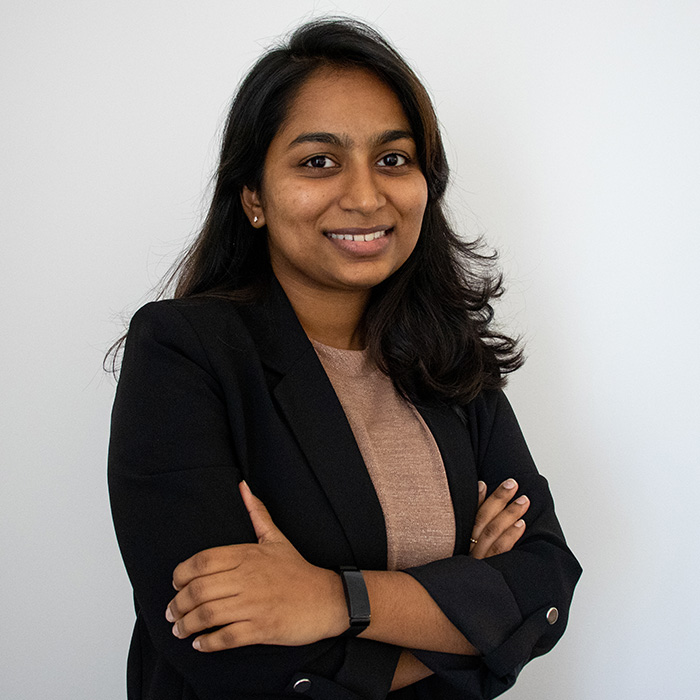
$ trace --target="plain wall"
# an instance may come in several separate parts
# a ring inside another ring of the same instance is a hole
[[[415,65],[434,95],[455,176],[450,194],[455,220],[467,237],[482,234],[501,251],[510,291],[498,311],[505,327],[526,337],[529,362],[512,378],[508,391],[540,469],[550,480],[565,531],[586,572],[575,596],[569,630],[553,652],[529,665],[508,697],[515,699],[617,700],[697,697],[698,619],[698,402],[700,179],[700,8],[694,1],[436,1],[118,2],[4,0],[0,11],[1,305],[0,498],[1,584],[0,696],[11,700],[123,698],[125,660],[133,617],[129,587],[110,523],[105,474],[109,414],[115,383],[100,370],[103,353],[200,223],[225,108],[238,80],[264,47],[305,17],[345,11],[375,23]]]

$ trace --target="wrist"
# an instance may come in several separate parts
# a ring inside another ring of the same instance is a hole
[[[342,580],[340,575],[335,571],[327,569],[321,569],[324,575],[324,583],[323,590],[325,590],[326,611],[325,618],[325,631],[324,638],[336,637],[342,635],[348,627],[348,614]]]

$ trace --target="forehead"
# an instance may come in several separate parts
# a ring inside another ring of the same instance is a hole
[[[368,136],[391,129],[411,130],[408,120],[396,95],[383,81],[370,71],[363,69],[323,68],[315,72],[301,87],[291,102],[286,118],[275,139],[290,142],[302,132],[326,132],[351,135],[355,137]]]

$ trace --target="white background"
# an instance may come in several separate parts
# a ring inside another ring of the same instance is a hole
[[[435,98],[455,175],[450,197],[461,229],[469,237],[482,232],[500,250],[511,290],[500,312],[507,329],[526,335],[529,359],[508,389],[540,469],[550,478],[564,530],[586,571],[575,597],[569,630],[554,652],[527,667],[509,698],[589,700],[696,699],[698,675],[698,409],[700,157],[700,9],[694,1],[437,1],[117,2],[4,0],[0,9],[1,303],[0,636],[0,696],[7,699],[95,700],[124,698],[124,667],[132,620],[130,592],[111,527],[105,477],[109,413],[115,385],[100,370],[104,350],[122,331],[121,319],[142,303],[201,219],[225,109],[237,82],[265,45],[305,17],[343,10],[376,23],[418,69]]]

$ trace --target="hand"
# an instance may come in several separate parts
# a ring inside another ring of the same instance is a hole
[[[523,495],[516,499],[512,499],[517,490],[517,483],[512,479],[507,479],[486,499],[487,488],[485,482],[479,481],[479,505],[471,538],[470,555],[475,558],[481,559],[510,551],[523,534],[525,530],[525,523],[522,517],[528,509],[530,502],[527,496]]]
[[[192,645],[197,649],[208,652],[254,644],[303,645],[342,633],[347,627],[347,613],[341,579],[337,573],[314,566],[306,561],[275,525],[263,503],[253,495],[243,481],[239,487],[259,543],[218,547],[201,551],[177,566],[173,575],[173,584],[178,592],[167,608],[166,617],[173,624],[173,634],[181,639],[216,626],[220,629],[197,636]]]

